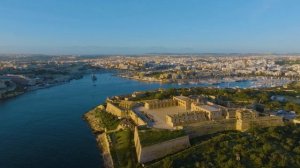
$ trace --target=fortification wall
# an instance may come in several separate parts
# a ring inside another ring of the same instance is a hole
[[[162,143],[155,144],[150,146],[142,147],[139,140],[138,133],[137,129],[136,128],[134,135],[134,139],[136,147],[138,162],[143,163],[144,163],[158,159],[170,154],[172,154],[187,148],[190,147],[189,137],[187,136],[185,136],[170,140],[162,142]]]
[[[167,99],[163,100],[157,100],[147,101],[145,102],[145,106],[143,106],[147,109],[152,109],[163,108],[168,107],[175,106],[177,105],[177,101],[170,99]]]
[[[250,128],[254,126],[255,127],[267,127],[278,126],[282,126],[284,124],[282,118],[283,117],[271,116],[262,116],[264,117],[259,117],[252,119],[237,120],[236,129],[237,130],[241,131],[245,131]]]
[[[148,124],[140,118],[136,113],[131,110],[130,109],[129,114],[130,118],[134,121],[135,124],[139,126],[146,125]]]
[[[205,112],[186,112],[186,113],[171,115],[167,115],[166,118],[166,123],[171,126],[173,127],[176,126],[180,126],[188,124],[196,123],[208,120],[208,119]]]
[[[125,109],[131,109],[136,103],[133,101],[121,100],[119,106]]]
[[[113,161],[110,151],[110,147],[109,143],[110,144],[107,138],[107,134],[105,133],[103,133],[97,136],[97,141],[99,145],[101,145],[102,154],[104,163],[104,167],[108,168],[112,168],[114,167],[113,162]]]
[[[109,102],[107,102],[107,104],[106,111],[116,116],[121,117],[125,117],[125,112],[121,109],[115,105]]]
[[[236,128],[236,120],[234,119],[226,119],[222,120],[210,121],[205,121],[188,125],[184,126],[183,127],[186,132],[187,133],[192,137],[201,136],[206,134],[210,134],[222,131],[233,130],[237,129]]]
[[[137,158],[138,156],[138,160],[140,163],[140,158],[139,160],[141,153],[141,148],[142,148],[140,143],[139,134],[138,136],[138,131],[137,127],[135,127],[134,136],[134,142],[136,150]]]

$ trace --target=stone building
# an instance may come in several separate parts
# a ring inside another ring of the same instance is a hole
[[[202,112],[188,112],[184,113],[171,115],[167,115],[166,118],[166,123],[172,127],[177,126],[186,125],[184,124],[189,124],[197,122],[205,121],[208,120],[206,113]]]
[[[258,112],[248,109],[240,109],[236,111],[236,119],[240,120],[244,120],[256,118],[258,117]]]
[[[224,118],[229,119],[236,118],[236,109],[226,109],[225,111],[226,117]]]
[[[120,107],[126,109],[131,109],[137,104],[133,101],[121,100],[119,104]]]
[[[241,109],[236,111],[236,130],[243,131],[245,131],[252,127],[264,127],[277,126],[281,126],[284,124],[283,121],[282,117],[274,116],[259,116],[257,112],[252,110],[246,109]]]
[[[224,116],[221,114],[223,114],[222,109],[218,106],[214,105],[204,104],[192,103],[191,105],[191,109],[192,111],[196,111],[205,112],[210,120],[224,119]]]
[[[164,100],[152,100],[146,101],[144,107],[147,109],[155,109],[169,107],[178,105],[177,104],[177,102],[171,99],[166,99]]]
[[[192,103],[191,99],[185,96],[174,96],[173,99],[175,101],[179,104],[177,105],[185,108],[185,110],[190,110],[191,108],[191,103]]]

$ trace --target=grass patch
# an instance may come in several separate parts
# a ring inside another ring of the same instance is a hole
[[[93,129],[93,130],[98,131],[103,131],[106,127],[107,129],[108,130],[112,130],[116,129],[120,122],[120,120],[115,116],[107,112],[96,108],[85,114],[85,118],[86,118]]]
[[[120,122],[120,120],[115,116],[105,111],[102,111],[97,109],[95,112],[95,117],[99,119],[99,123],[103,128],[107,128],[108,130],[112,130],[117,128],[117,127]]]
[[[124,130],[122,130],[115,132],[110,133],[109,135],[111,139],[112,142],[111,151],[114,162],[114,166],[117,167],[135,167],[135,166],[137,162],[136,157],[134,144],[133,139],[133,132],[128,129]]]
[[[232,134],[236,133],[240,133],[237,131],[233,130],[229,130],[227,131],[223,131],[210,134],[208,134],[200,136],[195,137],[190,139],[190,142],[192,146],[194,146],[208,140],[210,140],[210,139],[223,134],[227,134],[234,133]]]
[[[186,135],[184,131],[182,130],[173,130],[155,129],[146,129],[142,130],[139,130],[139,134],[140,142],[142,146],[148,146],[159,143],[165,141],[173,139]]]
[[[210,139],[202,141],[183,151],[166,157],[162,160],[146,166],[151,168],[162,167],[167,163],[175,168],[180,167],[190,168],[197,167],[206,167],[210,168],[221,167],[235,167],[239,168],[266,167],[300,167],[300,144],[298,143],[300,139],[300,126],[287,125],[289,126],[262,128],[258,128],[244,132],[234,132],[220,133]]]

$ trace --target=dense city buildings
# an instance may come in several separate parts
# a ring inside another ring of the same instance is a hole
[[[253,55],[218,55],[217,56],[209,55],[204,56],[200,55],[173,55],[129,56],[123,56],[100,58],[93,61],[92,65],[98,67],[121,70],[122,72],[121,76],[143,81],[158,82],[175,82],[181,84],[192,83],[200,83],[213,84],[223,82],[227,82],[247,80],[251,80],[255,81],[254,87],[265,87],[282,85],[291,81],[299,78],[300,70],[299,61],[299,57],[295,56],[271,55]],[[269,80],[269,82],[265,82],[265,78]]]
[[[225,54],[173,55],[161,55],[124,56],[33,56],[27,55],[23,56],[13,55],[0,57],[0,81],[2,85],[0,89],[0,97],[9,97],[20,94],[27,90],[45,87],[65,82],[82,77],[83,74],[94,72],[98,70],[117,70],[119,76],[141,81],[170,83],[187,84],[205,84],[212,85],[222,83],[227,84],[229,88],[231,82],[249,81],[253,82],[251,87],[266,87],[281,86],[299,79],[300,75],[300,60],[298,55],[283,55],[239,54],[241,55],[233,54],[231,55]],[[14,92],[14,86],[18,89]],[[2,83],[6,81],[5,85]]]
[[[19,56],[10,55],[8,56],[0,56],[0,99],[3,99],[16,96],[30,90],[35,90],[40,88],[44,88],[68,82],[68,81],[81,78],[84,74],[91,73],[92,69],[89,65],[83,62],[79,61],[79,57],[69,56],[29,56],[31,55]]]

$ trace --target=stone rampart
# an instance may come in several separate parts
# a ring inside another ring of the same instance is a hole
[[[222,131],[233,130],[237,129],[236,128],[236,120],[234,119],[225,119],[221,120],[209,121],[204,121],[197,123],[191,124],[184,126],[183,127],[186,132],[186,133],[190,135],[190,137],[202,136],[203,135],[210,134]]]
[[[173,139],[156,144],[148,146],[145,146],[143,147],[140,142],[138,131],[137,127],[135,130],[134,137],[134,139],[138,161],[140,163],[144,163],[158,159],[162,158],[167,155],[172,154],[190,147],[189,137],[188,136],[184,136]]]
[[[147,125],[147,123],[140,118],[134,111],[130,110],[129,112],[129,116],[133,121],[136,125],[140,126],[145,125]]]
[[[126,116],[125,111],[120,108],[112,103],[108,102],[107,103],[106,111],[116,116],[120,117],[124,117]]]
[[[245,131],[252,127],[265,127],[278,126],[282,126],[284,124],[282,118],[283,117],[273,116],[261,116],[256,118],[250,119],[242,119],[244,120],[239,119],[237,120],[236,129],[237,130],[241,131]]]
[[[145,102],[145,106],[143,106],[147,109],[155,109],[168,107],[175,106],[177,105],[177,101],[170,99],[166,99],[164,100],[153,100],[147,101]]]

